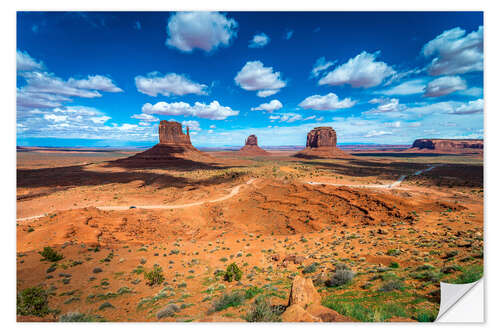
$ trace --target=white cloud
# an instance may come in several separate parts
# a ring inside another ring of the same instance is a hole
[[[457,107],[452,113],[454,114],[458,114],[462,115],[469,114],[482,113],[484,108],[484,103],[483,99],[478,99],[474,101],[469,101],[467,104],[463,104]]]
[[[235,20],[229,18],[224,14],[216,12],[209,12],[199,11],[197,12],[179,12],[171,15],[167,25],[167,31],[168,37],[166,41],[167,45],[174,47],[184,52],[191,52],[197,48],[209,52],[223,46],[228,46],[232,39],[236,37],[238,24]]]
[[[348,84],[355,88],[360,87],[367,88],[377,86],[386,78],[397,73],[389,66],[383,62],[376,62],[375,60],[381,52],[376,52],[372,54],[363,51],[363,52],[348,61],[348,62],[337,67],[319,80],[319,85],[341,85]]]
[[[434,56],[428,69],[429,74],[437,76],[442,75],[461,74],[470,72],[483,70],[483,26],[479,26],[477,31],[473,31],[466,35],[466,31],[458,27],[445,31],[434,39],[425,44],[422,50],[423,55],[427,57]]]
[[[281,102],[279,100],[275,99],[267,103],[260,104],[258,107],[254,107],[250,109],[253,110],[263,110],[268,112],[272,112],[276,110],[281,109],[283,106]]]
[[[370,114],[383,113],[392,112],[396,112],[401,111],[405,109],[404,105],[399,104],[399,99],[395,98],[375,98],[371,100],[370,99],[369,103],[374,104],[379,104],[376,108],[366,112],[366,113]]]
[[[273,67],[264,67],[263,63],[259,61],[249,61],[244,66],[237,74],[234,79],[236,84],[240,86],[243,89],[249,91],[258,91],[257,95],[260,97],[266,97],[275,94],[282,88],[286,86],[286,82],[282,81],[280,72],[273,72]]]
[[[268,118],[273,122],[277,120],[280,122],[284,122],[291,123],[303,119],[301,115],[296,113],[282,113],[280,114],[276,115],[272,115]]]
[[[389,135],[393,133],[391,132],[385,131],[381,131],[373,130],[369,132],[364,136],[367,138],[382,136]]]
[[[466,81],[458,76],[444,76],[436,79],[428,83],[426,87],[424,96],[429,97],[437,97],[447,95],[459,90],[464,90],[467,88]]]
[[[384,123],[385,126],[395,128],[399,128],[401,127],[401,123],[400,121],[396,121],[394,122],[388,123]]]
[[[131,118],[138,119],[142,121],[143,122],[155,122],[159,121],[159,118],[156,117],[149,114],[142,113],[140,114],[135,114],[131,116]]]
[[[44,119],[49,120],[55,122],[63,122],[67,120],[68,118],[68,116],[66,115],[62,115],[48,114],[43,115]]]
[[[201,131],[201,128],[199,122],[195,120],[189,120],[187,121],[181,121],[182,125],[186,127],[186,126],[189,127],[190,131]]]
[[[248,48],[261,48],[268,44],[270,42],[270,38],[264,33],[260,33],[255,35],[254,36],[249,42]]]
[[[425,86],[425,80],[421,79],[413,79],[415,80],[410,80],[391,88],[375,92],[376,94],[389,95],[387,96],[400,95],[406,95],[419,94],[424,93]]]
[[[213,124],[209,126],[211,130],[212,129],[216,128],[216,125],[213,125]]]
[[[289,40],[291,39],[294,33],[294,30],[287,30],[284,36],[284,39]]]
[[[108,116],[101,116],[99,117],[90,117],[90,119],[93,123],[98,124],[103,124],[108,120],[112,118]]]
[[[183,102],[175,102],[171,103],[163,102],[159,102],[153,105],[149,103],[144,104],[141,111],[146,114],[171,115],[179,116],[180,115],[204,118],[214,120],[222,120],[228,117],[238,115],[239,111],[232,110],[230,107],[221,106],[218,101],[214,101],[207,105],[203,103],[197,102],[192,106],[190,104]]]
[[[155,97],[159,94],[166,96],[176,95],[180,96],[188,94],[206,95],[207,85],[197,83],[190,80],[184,76],[174,73],[170,73],[163,76],[157,72],[153,72],[146,75],[146,77],[142,76],[136,76],[134,81],[139,92]]]
[[[17,71],[27,71],[40,70],[44,67],[42,62],[38,62],[30,56],[27,52],[23,52],[19,50],[17,50],[16,55],[16,59]]]
[[[212,129],[210,129],[209,128],[208,133],[212,133],[215,131]]]
[[[335,110],[340,109],[349,108],[355,105],[356,101],[351,100],[350,98],[346,98],[340,101],[338,97],[335,93],[330,93],[323,96],[319,95],[315,95],[308,97],[301,102],[299,106],[305,109],[322,110]]]
[[[479,87],[472,87],[470,88],[459,92],[460,95],[470,96],[477,97],[482,97],[483,93],[483,89]]]
[[[336,60],[335,62],[330,61],[326,61],[326,58],[324,57],[320,57],[322,58],[318,58],[311,72],[311,76],[314,77],[316,77],[320,75],[320,73],[326,70],[335,64]]]
[[[98,90],[108,92],[122,92],[123,90],[115,85],[110,78],[104,76],[98,75],[90,75],[85,79],[78,79],[71,78],[68,80],[68,84],[74,87],[83,89],[94,90]]]

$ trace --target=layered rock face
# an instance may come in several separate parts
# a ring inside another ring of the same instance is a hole
[[[307,138],[306,147],[314,148],[327,147],[336,147],[337,142],[337,138],[336,133],[334,129],[330,127],[316,127],[308,133]]]
[[[197,164],[200,168],[204,166],[200,162],[211,162],[213,158],[195,148],[191,143],[189,133],[189,128],[183,133],[181,124],[174,121],[166,121],[162,120],[159,125],[159,143],[145,151],[119,161],[124,163],[137,164],[162,164],[174,166],[189,165]]]
[[[416,139],[411,148],[413,150],[421,150],[423,149],[428,150],[448,152],[482,152],[484,144],[482,139],[473,140],[447,139]]]
[[[296,157],[307,158],[325,158],[346,157],[351,155],[344,152],[336,147],[337,143],[337,136],[335,130],[331,127],[316,127],[307,134],[306,148],[295,155]]]
[[[269,153],[263,149],[258,146],[258,141],[256,136],[252,134],[247,138],[245,142],[245,146],[242,147],[239,152],[242,155],[249,156],[268,155]]]
[[[182,126],[179,122],[169,121],[162,120],[159,125],[159,143],[169,145],[191,145],[189,133],[189,127],[187,127],[186,135],[182,131]]]

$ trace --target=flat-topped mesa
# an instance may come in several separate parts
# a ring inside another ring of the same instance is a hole
[[[307,138],[306,147],[309,148],[332,147],[336,147],[337,142],[337,138],[335,130],[331,127],[316,127],[308,133]]]
[[[182,126],[179,122],[171,121],[161,120],[159,126],[159,143],[167,145],[191,145],[189,133],[189,126],[187,130],[185,135],[182,130]]]
[[[245,144],[238,152],[242,155],[251,156],[264,155],[268,155],[269,153],[263,149],[258,146],[258,141],[256,135],[252,134],[246,139]]]
[[[411,149],[415,150],[417,149],[421,150],[421,149],[437,151],[456,152],[482,152],[484,145],[482,139],[418,139],[414,141]]]
[[[352,156],[337,147],[337,136],[335,130],[331,127],[316,127],[307,134],[306,148],[294,155],[295,157],[304,158],[327,158],[348,157]]]

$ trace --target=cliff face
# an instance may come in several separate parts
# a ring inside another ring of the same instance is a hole
[[[347,157],[352,156],[347,153],[336,147],[337,141],[337,137],[336,133],[334,129],[330,127],[316,127],[307,134],[306,148],[296,154],[295,153],[295,157],[306,158],[326,158]]]
[[[418,139],[413,142],[412,149],[423,149],[441,151],[458,152],[481,151],[483,150],[483,140],[468,140],[446,139]]]
[[[250,146],[256,146],[258,145],[257,141],[257,137],[253,134],[249,136],[246,140],[245,145]]]
[[[336,133],[334,129],[330,127],[316,127],[308,133],[307,138],[306,147],[312,148],[329,147],[336,147],[337,139]]]
[[[182,131],[182,126],[180,123],[172,121],[171,122],[162,120],[159,125],[159,143],[167,145],[191,145],[189,133],[189,127],[187,127],[187,132],[185,135]]]

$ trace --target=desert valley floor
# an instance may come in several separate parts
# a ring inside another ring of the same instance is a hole
[[[463,283],[477,280],[483,273],[483,155],[386,152],[353,152],[351,156],[335,159],[303,159],[292,157],[293,151],[273,151],[266,157],[247,157],[228,151],[208,152],[214,162],[144,167],[113,162],[136,153],[129,151],[51,151],[37,149],[17,152],[17,291],[38,286],[49,292],[49,307],[54,310],[42,320],[53,321],[70,312],[85,313],[96,320],[117,321],[249,321],[258,296],[264,296],[279,315],[288,304],[292,281],[296,275],[311,278],[321,298],[321,304],[354,321],[432,321],[439,311],[439,281]],[[225,282],[223,274],[232,262],[244,272],[240,281]],[[144,273],[152,271],[155,265],[161,267],[165,280],[152,286],[148,285]],[[354,273],[345,283],[331,284],[331,274],[340,269]],[[44,260],[40,253],[48,246],[64,256],[59,261]],[[17,316],[20,321],[41,320],[31,316]]]

